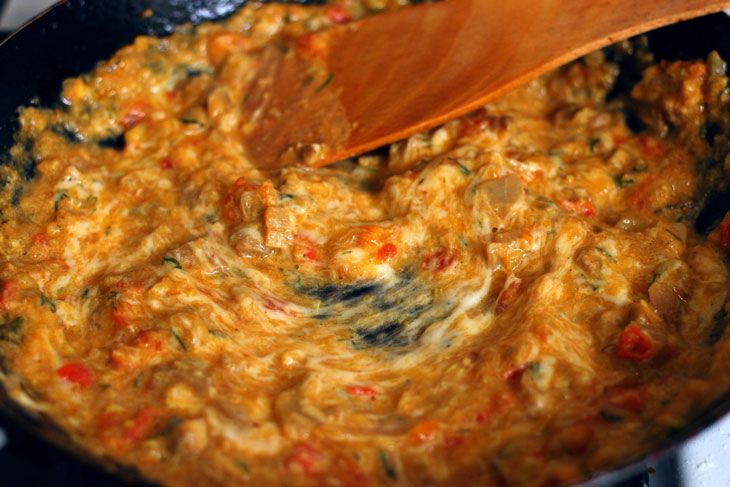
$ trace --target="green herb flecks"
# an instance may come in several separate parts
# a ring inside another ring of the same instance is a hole
[[[614,178],[615,183],[617,186],[622,188],[630,186],[634,184],[635,183],[634,179],[624,179],[620,178],[616,177],[618,178]]]
[[[397,473],[394,468],[391,464],[387,455],[385,451],[380,448],[377,449],[379,458],[381,462],[384,471],[388,478],[395,480],[398,478]]]
[[[178,333],[174,328],[170,328],[170,331],[173,336],[180,346],[184,352],[187,352],[187,348],[181,337],[180,337]]]
[[[461,162],[454,158],[450,157],[448,157],[448,159],[458,165],[462,173],[466,176],[467,176],[471,175],[471,171],[464,165]]]
[[[89,294],[90,288],[87,287],[82,293],[81,296],[82,299],[87,299]]]
[[[601,139],[597,138],[593,139],[589,142],[589,148],[591,153],[595,153],[596,145],[600,143],[601,141]]]
[[[608,259],[613,263],[617,263],[617,261],[614,257],[613,255],[603,248],[598,246],[594,247]]]
[[[174,258],[169,256],[164,256],[162,260],[163,264],[167,263],[171,263],[176,268],[182,270],[182,267],[177,259]]]
[[[50,299],[45,296],[45,295],[41,294],[40,299],[40,306],[42,307],[43,305],[48,304],[49,308],[52,313],[56,313],[56,301]]]
[[[112,291],[109,296],[109,300],[114,310],[115,309],[117,308],[117,301],[121,295],[121,294],[115,291]]]
[[[140,376],[136,376],[133,383],[133,388],[138,388],[141,384],[141,380]]]
[[[6,341],[16,345],[19,345],[22,341],[21,330],[24,322],[22,317],[17,317],[12,320],[6,323],[0,324],[0,341]]]
[[[468,242],[467,241],[463,236],[459,235],[457,236],[463,248],[465,248],[468,246]]]
[[[166,426],[160,431],[152,436],[152,438],[169,436],[174,430],[182,421],[182,418],[177,416],[173,416],[169,418]]]
[[[659,273],[654,273],[651,277],[649,281],[649,286],[651,286],[657,279],[660,275]]]
[[[239,458],[237,458],[236,461],[237,464],[246,475],[250,474],[250,469],[246,462]]]
[[[282,201],[286,200],[290,200],[294,198],[294,194],[282,193],[279,196],[279,200]]]
[[[54,210],[56,213],[59,209],[59,202],[68,197],[68,195],[64,192],[60,192],[56,197],[54,203]]]
[[[212,335],[217,338],[222,339],[227,339],[227,336],[223,333],[217,330],[213,329],[208,329],[208,333]]]
[[[537,196],[536,199],[538,201],[555,206],[556,204],[553,200],[542,196]]]
[[[316,94],[320,92],[326,88],[330,83],[334,77],[334,73],[329,73],[328,77],[325,80],[315,91],[314,93]]]
[[[411,171],[416,172],[420,171],[429,161],[426,159],[421,159],[421,161],[416,164],[412,167],[410,169]]]
[[[192,124],[197,125],[201,127],[205,127],[207,125],[206,124],[194,119],[186,118],[180,118],[179,121],[185,124]]]
[[[666,233],[667,232],[679,241],[682,242],[683,242],[683,239],[681,238],[675,233],[668,229],[665,229]]]
[[[242,100],[242,104],[245,104],[248,100],[250,96],[250,94],[246,93],[248,94],[245,94]]]

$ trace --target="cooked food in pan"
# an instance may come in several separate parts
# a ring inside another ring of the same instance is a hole
[[[369,13],[361,3],[310,7],[249,4],[224,23],[184,27],[168,38],[141,37],[90,73],[65,81],[58,108],[23,107],[11,166],[0,167],[0,312],[0,352],[3,387],[15,402],[52,420],[89,454],[138,469],[146,477],[171,486],[433,486],[478,485],[540,486],[575,482],[645,454],[726,391],[730,382],[730,343],[727,338],[729,218],[708,236],[696,234],[692,224],[709,190],[722,186],[729,168],[728,84],[724,63],[715,52],[706,60],[656,63],[639,42],[625,42],[554,71],[471,114],[377,152],[320,169],[293,167],[274,172],[259,171],[240,142],[253,120],[241,116],[260,47],[273,44],[290,51],[309,48],[304,35]],[[644,69],[641,80],[625,94],[616,89],[617,58],[632,59]]]

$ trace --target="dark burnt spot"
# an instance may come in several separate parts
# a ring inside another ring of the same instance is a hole
[[[37,162],[34,158],[28,158],[22,166],[22,173],[23,177],[26,181],[30,181],[34,178],[36,174],[36,170]]]
[[[435,303],[432,291],[419,281],[409,272],[403,271],[395,279],[386,281],[364,281],[350,284],[322,283],[302,284],[300,279],[290,286],[298,293],[319,301],[320,305],[311,317],[325,324],[348,327],[352,332],[352,343],[356,349],[365,349],[375,347],[391,348],[406,347],[415,343],[430,325],[447,317],[452,305],[444,300]]]
[[[63,137],[68,143],[73,144],[77,143],[82,141],[82,140],[78,133],[65,124],[53,125],[55,126],[50,127],[50,131],[54,133]]]
[[[328,284],[317,286],[301,286],[297,291],[311,298],[321,300],[325,305],[330,305],[339,302],[347,302],[373,294],[380,290],[381,286],[371,282],[342,285]]]
[[[108,148],[113,149],[117,151],[121,151],[125,149],[126,143],[125,138],[123,133],[119,134],[115,134],[99,140],[96,144],[101,148]]]
[[[369,346],[385,346],[398,347],[407,345],[409,342],[401,332],[404,328],[402,323],[393,322],[373,328],[363,328],[355,330],[355,332],[360,341]]]

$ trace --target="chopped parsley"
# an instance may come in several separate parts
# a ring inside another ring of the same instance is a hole
[[[182,268],[178,260],[172,257],[168,256],[164,256],[162,260],[162,264],[169,263],[170,263],[174,265],[174,267],[181,270]]]
[[[248,474],[250,473],[250,469],[248,465],[242,459],[238,458],[236,460],[237,465],[244,471],[244,473]]]
[[[617,186],[622,188],[625,187],[633,185],[635,183],[634,179],[622,179],[617,177],[614,180]]]
[[[315,94],[320,92],[326,88],[332,80],[334,76],[334,74],[333,73],[329,73],[329,74],[325,81],[315,90]]]
[[[56,213],[59,209],[59,202],[68,197],[66,193],[65,192],[61,192],[56,198],[54,202],[54,211],[56,211]]]
[[[40,306],[43,306],[44,304],[48,304],[49,308],[52,313],[56,313],[56,301],[50,299],[45,296],[45,295],[41,294],[40,299],[41,297]]]
[[[600,143],[601,141],[601,139],[597,138],[593,139],[589,142],[589,148],[591,153],[595,153],[596,145]]]
[[[187,124],[193,124],[197,125],[201,127],[205,127],[207,125],[206,124],[194,119],[186,118],[181,118],[179,119],[182,123]]]
[[[82,299],[87,299],[89,294],[90,288],[87,287],[82,293],[81,296]]]
[[[460,162],[454,158],[450,157],[447,158],[458,165],[461,171],[465,176],[470,176],[471,172],[467,167]]]
[[[617,263],[617,261],[614,257],[613,255],[603,248],[598,246],[594,247],[613,263]]]
[[[187,352],[187,348],[181,337],[180,337],[178,333],[174,328],[170,328],[170,331],[173,336],[180,346],[184,352]]]
[[[286,193],[282,193],[279,195],[279,199],[282,200],[289,200],[294,198],[294,195],[292,194]]]
[[[381,462],[384,471],[388,478],[395,480],[397,479],[397,473],[392,465],[391,465],[387,455],[380,447],[377,450],[379,458]]]
[[[216,338],[225,339],[228,337],[223,333],[217,330],[213,329],[208,329],[209,334],[210,334],[216,337]]]

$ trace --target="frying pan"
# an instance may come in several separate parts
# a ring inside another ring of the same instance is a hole
[[[0,163],[8,163],[8,154],[17,126],[17,107],[24,105],[52,106],[57,104],[62,79],[91,70],[98,61],[109,57],[122,46],[131,43],[137,35],[164,35],[172,33],[175,25],[187,22],[197,23],[226,18],[247,0],[63,0],[0,44]],[[730,60],[730,17],[720,13],[666,27],[649,34],[649,46],[658,59],[668,60],[702,58],[714,49],[726,60]],[[688,438],[705,428],[730,411],[730,390],[690,424],[668,437],[658,450],[635,462],[597,474],[586,486],[641,485],[637,473],[645,472],[648,460],[673,450]],[[81,451],[75,451],[63,432],[44,418],[26,412],[10,401],[4,391],[0,390],[0,422],[18,424],[35,435],[74,453],[84,461],[88,461]],[[111,471],[126,483],[118,484],[92,467],[79,467],[88,471],[86,479],[98,486],[145,485],[135,472],[101,459],[94,459],[95,463]],[[706,233],[730,207],[730,194],[717,193],[710,196],[695,225],[700,232]],[[638,80],[638,73],[624,62],[617,89],[626,89]],[[26,179],[32,179],[36,173],[34,163],[29,160],[23,174]],[[322,3],[321,0],[292,0],[304,4]],[[153,15],[149,17],[141,15],[147,9],[152,9]]]

